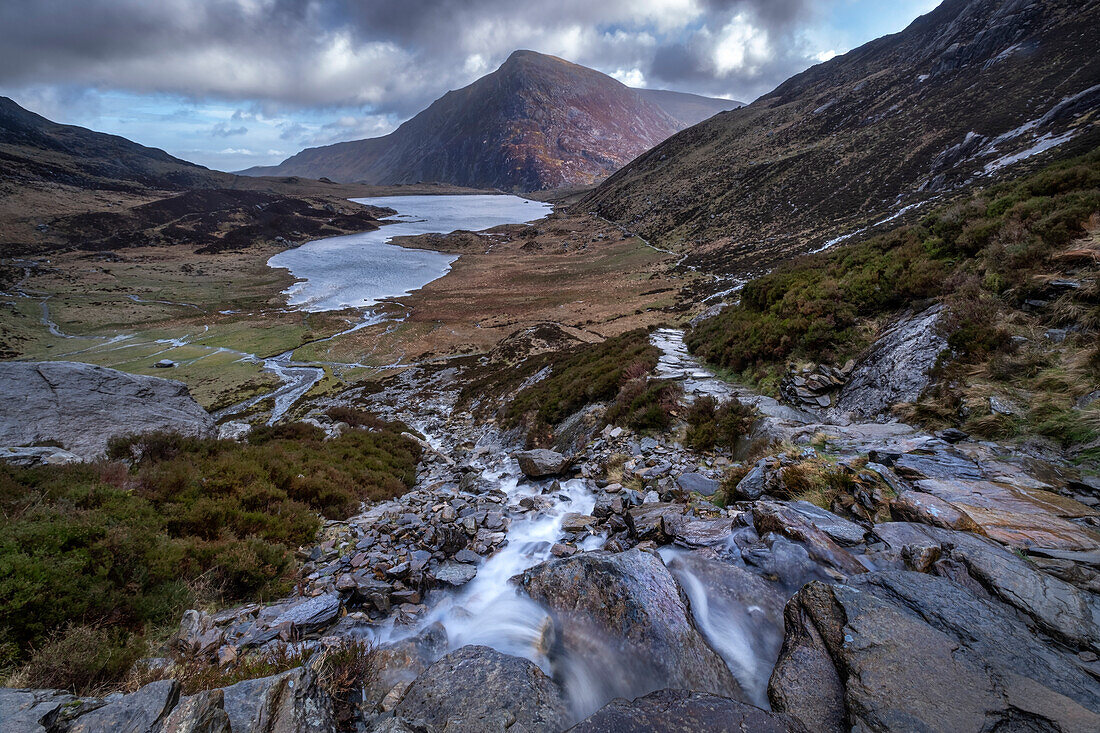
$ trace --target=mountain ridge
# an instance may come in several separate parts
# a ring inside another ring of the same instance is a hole
[[[1100,102],[1100,65],[1093,50],[1100,45],[1100,3],[1038,2],[1023,0],[948,0],[900,32],[876,40],[801,73],[744,108],[709,119],[670,138],[614,174],[577,205],[662,244],[686,247],[700,266],[733,272],[766,265],[794,253],[824,246],[863,228],[917,210],[923,202],[997,175],[1004,168],[1056,147],[1058,156],[1073,155],[1095,143]]]
[[[373,184],[403,184],[428,181],[525,191],[594,183],[670,135],[722,108],[741,104],[665,90],[635,90],[599,72],[553,56],[522,50],[514,52],[497,70],[460,89],[450,91],[386,136],[305,149],[276,166],[251,168],[240,173],[247,175],[294,175]],[[664,105],[676,111],[677,117],[665,110]]]

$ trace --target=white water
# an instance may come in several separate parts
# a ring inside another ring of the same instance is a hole
[[[443,196],[396,196],[351,199],[358,203],[396,209],[400,214],[378,230],[317,240],[273,256],[268,262],[271,267],[288,269],[299,281],[285,291],[290,305],[312,312],[353,308],[367,308],[382,299],[407,294],[446,274],[458,256],[426,250],[411,249],[389,244],[393,237],[452,232],[458,230],[477,231],[504,224],[522,223],[545,217],[551,210],[551,205],[505,195],[447,195]]]

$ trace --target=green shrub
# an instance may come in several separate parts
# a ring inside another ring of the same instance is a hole
[[[605,421],[609,424],[625,426],[639,432],[651,432],[668,430],[673,420],[672,414],[678,405],[683,392],[678,384],[669,380],[649,379],[643,377],[628,380],[620,389],[605,415]]]
[[[717,447],[732,450],[740,439],[749,433],[757,416],[756,411],[751,407],[740,402],[736,397],[720,402],[708,395],[697,398],[688,410],[686,416],[688,426],[685,442],[688,447],[701,451],[710,451]]]
[[[25,685],[36,688],[66,689],[76,694],[93,694],[123,677],[133,665],[145,652],[145,644],[140,637],[126,630],[82,625],[69,625],[52,634],[42,646],[34,650],[23,671]]]
[[[531,360],[524,371],[516,374],[533,374],[546,366],[550,366],[550,376],[517,392],[504,409],[502,416],[505,426],[510,428],[525,423],[529,435],[549,432],[550,428],[589,404],[614,401],[628,376],[647,373],[655,367],[661,352],[649,342],[648,331],[637,329],[595,344],[585,344],[562,354],[547,355]]]
[[[196,602],[196,586],[208,586],[218,599],[228,601],[287,591],[295,565],[294,549],[314,539],[322,516],[343,519],[363,502],[401,495],[413,484],[421,448],[400,435],[401,425],[380,424],[377,431],[356,430],[329,441],[313,426],[283,426],[258,431],[252,444],[158,434],[112,441],[111,454],[136,461],[129,470],[119,463],[20,468],[0,463],[0,664],[8,667],[30,661],[43,679],[61,680],[71,671],[70,682],[53,686],[86,688],[118,675],[125,653],[150,624],[174,623],[186,605]],[[81,644],[88,646],[87,661],[65,658]],[[47,656],[31,655],[34,648]]]

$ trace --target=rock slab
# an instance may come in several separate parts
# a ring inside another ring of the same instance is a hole
[[[103,456],[110,438],[121,435],[168,431],[203,437],[216,436],[214,420],[191,396],[186,386],[178,381],[130,374],[104,367],[72,362],[0,362],[0,446],[26,446],[49,441],[59,442],[68,451],[86,460],[92,460]]]

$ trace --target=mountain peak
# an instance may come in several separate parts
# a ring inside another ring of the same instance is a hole
[[[275,167],[247,170],[250,175],[293,175],[374,184],[443,182],[470,187],[528,191],[597,182],[675,132],[734,104],[666,92],[658,95],[630,88],[600,72],[551,55],[524,49],[514,51],[498,69],[461,89],[449,92],[388,136],[305,150]]]

